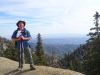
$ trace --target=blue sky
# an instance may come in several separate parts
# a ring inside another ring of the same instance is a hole
[[[30,31],[32,36],[37,35],[39,32],[41,35],[50,34],[69,34],[88,34],[90,32],[90,28],[93,27],[94,27],[93,22],[93,15],[94,15],[96,11],[100,12],[100,0],[0,0],[0,36],[7,37],[9,36],[10,37],[15,29],[17,29],[16,23],[20,20],[22,20],[26,22],[26,28]]]

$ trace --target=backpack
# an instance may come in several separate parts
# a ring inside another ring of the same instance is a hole
[[[17,30],[15,30],[15,36],[16,36],[19,29],[17,27]],[[24,34],[27,35],[27,31],[25,27],[24,30]],[[15,41],[15,49],[17,46],[17,41]]]

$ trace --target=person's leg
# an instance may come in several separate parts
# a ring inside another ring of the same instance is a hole
[[[16,48],[16,51],[18,56],[19,68],[23,68],[24,58],[24,54],[22,54],[22,49],[20,52],[20,48]],[[21,51],[21,55],[20,57],[20,53]],[[21,62],[21,63],[20,64],[20,62]]]
[[[35,69],[32,56],[31,51],[31,49],[29,47],[28,45],[28,47],[24,49],[24,51],[26,55],[26,56],[28,59],[28,61],[30,65],[30,70],[31,68]]]
[[[16,48],[17,55],[19,64],[20,66],[20,48]]]

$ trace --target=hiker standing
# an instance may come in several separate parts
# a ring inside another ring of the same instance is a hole
[[[21,50],[20,45],[22,41],[24,52],[25,54],[28,59],[30,66],[31,71],[32,70],[36,70],[35,69],[32,56],[30,46],[29,48],[29,43],[27,42],[31,39],[31,35],[29,31],[24,28],[25,26],[25,21],[18,21],[16,25],[17,25],[18,29],[17,27],[17,30],[14,31],[12,35],[12,40],[15,41],[16,50],[18,55],[19,66],[18,69],[21,68],[22,70],[23,66],[24,62],[25,64],[24,57],[22,54],[22,50],[21,52],[21,53],[20,52],[20,48]],[[20,59],[20,54],[21,54],[21,60]],[[20,60],[21,62],[20,64]],[[20,65],[21,65],[21,66],[20,67]]]

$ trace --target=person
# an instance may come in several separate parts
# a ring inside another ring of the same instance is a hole
[[[24,57],[21,52],[21,63],[20,63],[20,44],[21,44],[21,39],[23,43],[24,52],[27,58],[28,58],[28,61],[30,65],[30,68],[31,70],[35,70],[34,63],[33,63],[33,58],[32,58],[31,50],[29,46],[29,43],[28,42],[31,39],[31,35],[29,31],[25,29],[25,25],[26,25],[25,21],[21,21],[22,20],[18,21],[16,24],[18,28],[17,28],[18,29],[13,32],[12,37],[11,37],[13,41],[15,41],[16,42],[16,51],[17,51],[17,55],[18,55],[19,66],[18,69],[22,69],[23,68],[23,64],[26,62],[24,61]],[[22,51],[21,51],[22,52]],[[21,65],[21,66],[20,66]]]

